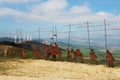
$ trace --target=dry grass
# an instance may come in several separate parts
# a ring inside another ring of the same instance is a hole
[[[41,60],[33,60],[29,59],[25,60],[21,59],[8,59],[8,60],[1,62],[0,63],[0,80],[120,80],[120,68],[118,67],[113,68],[109,68],[103,65],[91,65],[78,63],[62,62],[56,62]]]

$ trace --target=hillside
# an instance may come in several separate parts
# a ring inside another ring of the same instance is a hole
[[[15,53],[13,57],[8,57],[10,56],[5,57],[1,55],[0,56],[0,80],[120,80],[120,65],[118,65],[120,61],[119,59],[117,64],[114,65],[117,66],[113,68],[109,68],[105,66],[105,62],[104,64],[100,64],[104,62],[104,61],[101,60],[99,64],[100,65],[94,65],[90,64],[89,59],[88,60],[84,54],[85,62],[84,64],[78,62],[76,63],[71,61],[72,62],[68,62],[66,61],[67,59],[66,54],[64,54],[66,52],[61,53],[63,54],[63,59],[62,61],[52,61],[37,59],[34,56],[33,52],[36,47],[39,47],[41,51],[42,49],[44,52],[44,48],[43,50],[45,44],[43,44],[36,42],[26,42],[19,44],[15,44],[11,42],[4,42],[0,43],[0,50],[3,50],[3,48],[8,47],[12,47]],[[26,57],[24,58],[20,57],[19,47],[23,47],[27,53]],[[75,47],[74,43],[73,45],[70,46],[75,48],[79,47],[83,48],[81,47],[83,46],[79,46]],[[68,44],[61,43],[61,45],[65,46]],[[85,50],[88,49],[84,47],[83,49]],[[101,56],[103,56],[102,54]]]
[[[93,65],[77,63],[67,62],[59,62],[61,61],[55,62],[51,61],[39,60],[35,60],[29,59],[25,60],[21,59],[10,59],[6,60],[1,60],[0,65],[0,80],[120,80],[120,68],[118,67],[113,68],[109,68],[104,65]]]
[[[0,37],[0,42],[5,41],[14,42],[14,39],[9,37]]]
[[[13,48],[14,52],[15,53],[13,57],[20,57],[18,58],[22,57],[20,55],[20,49],[18,48],[22,47],[24,48],[27,54],[25,58],[35,58],[33,53],[36,48],[36,47],[40,47],[39,48],[41,52],[42,53],[41,58],[44,58],[46,52],[44,48],[44,47],[46,44],[41,43],[33,41],[35,42],[32,41],[29,41],[18,44],[16,44],[12,42],[8,42],[4,41],[5,42],[0,42],[1,46],[0,44],[0,51],[4,52],[3,51],[3,50],[2,46],[6,47],[4,46],[11,46]],[[84,62],[86,63],[90,63],[89,56],[89,51],[88,47],[82,45],[70,44],[70,47],[75,49],[78,48],[80,49],[83,54],[84,58]],[[106,60],[106,53],[101,49],[103,48],[98,48],[100,49],[95,49],[96,54],[98,58],[98,63],[101,64],[105,64]],[[65,50],[67,47],[67,43],[62,42],[58,42],[59,45],[62,51],[62,60],[65,61],[67,60],[67,55],[65,51]],[[120,58],[119,51],[117,52],[113,52],[113,56],[114,56],[116,60],[115,62],[115,66],[119,65],[120,63]],[[73,56],[72,59],[71,61],[73,61]],[[1,58],[3,57],[1,56],[0,56]]]

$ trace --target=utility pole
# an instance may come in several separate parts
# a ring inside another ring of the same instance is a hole
[[[29,36],[31,35],[27,34],[27,41],[29,41]]]
[[[26,40],[26,33],[23,34],[24,38],[24,43]]]
[[[107,51],[107,31],[106,24],[106,20],[104,18],[104,24],[105,30],[104,28],[105,32],[105,36],[104,34],[105,38],[105,48]]]
[[[106,20],[104,18],[104,26],[105,36],[104,34],[105,40],[105,48],[107,51],[107,31],[106,24]],[[107,59],[106,57],[106,66],[108,64]],[[107,57],[107,53],[106,51],[106,55]]]
[[[87,20],[87,26],[88,38],[88,42],[89,46],[88,44],[89,48],[89,52],[91,48],[90,35],[89,24]],[[92,62],[91,58],[90,56],[91,64]],[[89,53],[91,56],[90,52]]]
[[[19,43],[21,43],[21,37],[22,39],[21,33],[22,35],[21,30],[20,28],[19,31]]]
[[[40,41],[40,26],[39,28],[39,32],[38,30],[39,36],[39,43]]]
[[[51,34],[52,32],[52,37],[49,39],[51,39],[53,44],[54,44],[54,27],[52,27],[52,31]]]
[[[10,39],[9,37],[11,43],[12,39],[12,33],[10,31]]]
[[[87,26],[88,38],[89,50],[91,49],[90,37],[90,35],[89,24],[87,20]]]
[[[57,32],[57,27],[55,25],[55,32],[54,36],[56,36],[56,44],[57,42],[57,35],[58,37]]]
[[[71,25],[69,25],[69,31],[68,42],[68,50],[70,46],[70,41],[71,29]]]
[[[53,45],[54,43],[54,27],[52,27],[52,35]]]
[[[17,43],[17,35],[15,35],[14,38],[14,42]]]
[[[32,36],[30,34],[30,41],[32,41]]]
[[[20,29],[18,33],[19,37],[19,44],[20,42]]]
[[[16,31],[16,43],[18,43],[18,39],[19,37],[18,32],[18,28]]]

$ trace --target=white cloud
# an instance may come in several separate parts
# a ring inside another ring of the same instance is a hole
[[[106,16],[108,14],[105,12],[99,12],[95,14],[98,14],[96,15],[102,16]]]
[[[105,19],[117,18],[118,16],[115,15],[111,13],[107,13],[103,11],[102,11],[95,13],[89,8],[88,3],[86,6],[86,4],[75,6],[77,5],[70,7],[68,10],[68,4],[66,0],[48,0],[45,2],[41,3],[37,5],[32,6],[31,11],[32,13],[37,15],[40,16],[44,16],[42,17],[48,21],[52,22],[65,23],[77,23],[87,21],[99,21]]]
[[[0,0],[0,4],[7,3],[14,4],[18,3],[22,3],[35,2],[39,0],[37,0]]]
[[[23,11],[15,10],[10,8],[6,8],[2,7],[1,9],[0,7],[0,15],[1,17],[8,16],[12,16],[13,18],[14,19],[18,21],[33,21],[31,22],[36,21],[34,22],[41,21],[46,21],[46,19],[42,16],[38,15],[40,16],[34,14],[22,12]]]
[[[77,6],[75,5],[71,7],[68,6],[67,0],[48,0],[45,2],[39,3],[35,5],[34,5],[31,7],[29,7],[29,12],[23,12],[21,11],[8,8],[0,8],[0,16],[5,16],[9,15],[14,17],[15,19],[20,20],[34,21],[38,22],[42,21],[60,23],[77,23],[89,21],[93,22],[97,21],[101,21],[102,20],[103,22],[103,19],[114,19],[114,20],[118,19],[120,20],[119,16],[115,15],[111,13],[108,13],[104,11],[100,11],[95,13],[90,9],[88,5],[82,4],[84,5],[79,5]],[[18,1],[24,1],[22,0],[16,0],[16,1],[20,2]],[[28,0],[23,0],[27,2]],[[33,1],[34,0],[29,0],[29,1]],[[11,0],[13,1],[15,0]]]
[[[80,14],[85,15],[83,14],[87,15],[85,14],[91,14],[92,12],[87,6],[83,5],[84,6],[73,6],[71,9],[71,13],[74,14]]]
[[[116,22],[116,19],[119,23],[119,24],[109,26],[112,28],[119,28],[120,21],[120,15],[116,15],[112,13],[109,13],[104,11],[94,12],[89,6],[84,4],[82,5],[74,5],[70,7],[68,3],[67,4],[67,0],[46,0],[46,2],[38,3],[34,4],[31,6],[28,5],[27,8],[28,10],[26,11],[19,10],[5,7],[0,7],[0,17],[9,16],[14,17],[12,18],[16,20],[14,21],[28,22],[30,23],[34,22],[38,22],[38,23],[42,22],[46,22],[47,25],[47,22],[56,23],[66,24],[83,23],[87,21],[91,22],[95,24],[98,22],[102,22],[100,23],[104,24],[103,21],[105,19],[110,22]],[[17,0],[15,0],[19,2],[15,2],[13,3],[20,3],[20,2],[23,3],[23,2],[25,3],[24,1],[26,1],[27,4],[27,1],[29,0]],[[68,35],[62,34],[61,33],[61,37],[67,36]],[[10,1],[15,1],[13,0],[7,0]],[[1,0],[0,1],[0,3],[2,3]],[[30,0],[28,1],[32,1],[34,0]],[[29,9],[28,8],[29,6]]]
[[[31,12],[32,11],[34,13],[42,14],[41,13],[47,14],[51,13],[58,12],[65,9],[67,5],[67,4],[66,0],[47,0],[49,1],[45,2],[32,6]]]
[[[1,13],[0,11],[0,16],[7,16],[20,17],[22,15],[24,15],[24,13],[13,9],[7,8],[0,8]]]

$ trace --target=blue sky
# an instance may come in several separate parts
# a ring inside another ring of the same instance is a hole
[[[120,0],[0,0],[0,28],[1,26],[0,32],[0,36],[3,36],[3,34],[8,37],[10,32],[15,33],[17,32],[15,31],[21,29],[23,32],[28,33],[29,33],[34,36],[35,35],[38,33],[29,32],[32,31],[37,31],[39,27],[44,31],[47,30],[47,31],[51,31],[51,30],[53,26],[57,26],[58,31],[62,32],[67,31],[68,28],[63,25],[70,24],[74,24],[83,23],[87,21],[94,24],[98,23],[103,23],[104,19],[110,23],[118,23],[116,24],[111,26],[110,28],[119,28],[120,18],[120,7],[119,9],[120,4]],[[46,33],[42,32],[41,35],[43,37],[47,36],[51,36],[51,32]],[[67,34],[61,33],[62,34],[58,34],[62,37],[67,37]],[[79,31],[79,30],[75,28],[71,28],[74,30]],[[113,33],[115,32],[111,32],[109,33]]]

